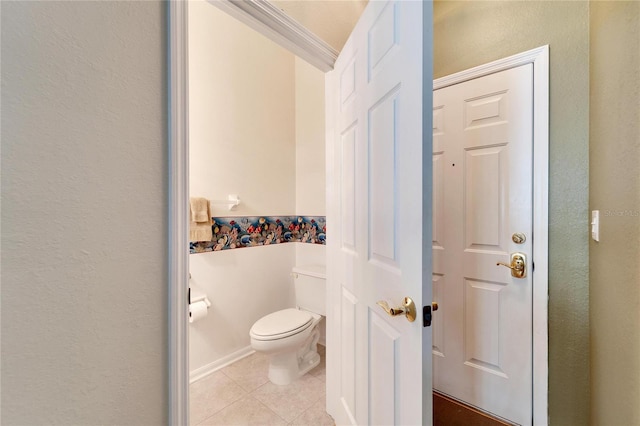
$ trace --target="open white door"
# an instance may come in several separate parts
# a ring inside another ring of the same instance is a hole
[[[423,306],[431,307],[431,278],[432,82],[432,6],[430,2],[408,1],[371,1],[336,61],[335,70],[327,74],[327,221],[331,236],[327,245],[328,322],[327,327],[327,410],[339,424],[412,425],[432,423],[431,352],[431,328],[423,325]],[[415,302],[416,319],[412,323],[405,314],[391,316],[377,302],[386,300],[391,308],[400,307],[407,296]]]

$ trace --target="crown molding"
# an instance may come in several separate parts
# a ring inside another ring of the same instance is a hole
[[[207,0],[212,4],[280,45],[324,72],[331,71],[338,56],[339,52],[333,48],[313,33],[272,4],[266,0]]]

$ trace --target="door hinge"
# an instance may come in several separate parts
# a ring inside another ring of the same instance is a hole
[[[432,316],[432,309],[431,305],[426,305],[428,306],[423,306],[423,327],[427,327],[431,326]]]

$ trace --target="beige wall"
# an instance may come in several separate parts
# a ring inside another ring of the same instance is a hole
[[[295,56],[206,1],[200,0],[189,3],[189,167],[190,195],[215,200],[225,200],[228,194],[239,194],[242,203],[233,212],[223,205],[214,204],[211,211],[214,216],[294,215],[296,206],[295,69]],[[190,284],[194,290],[207,294],[212,304],[206,317],[189,325],[189,369],[193,378],[209,372],[250,349],[249,331],[254,322],[271,312],[295,306],[292,282],[289,275],[295,260],[295,248],[292,243],[264,247],[193,254],[189,256],[189,266],[192,277]],[[243,300],[243,315],[238,316],[237,300]]]
[[[223,200],[231,193],[240,194],[241,205],[231,212],[223,205],[213,205],[213,216],[324,215],[325,193],[324,150],[324,74],[291,53],[204,0],[189,3],[189,39],[190,195]],[[212,304],[207,317],[190,325],[189,368],[193,378],[206,374],[250,349],[249,331],[254,322],[269,313],[295,305],[292,281],[289,274],[295,263],[325,263],[325,246],[309,244],[279,244],[265,247],[194,254],[189,256],[190,271],[193,277],[190,283],[194,290],[207,294]],[[244,316],[238,318],[235,300],[245,300]]]
[[[239,194],[242,204],[231,213],[224,205],[212,205],[212,214],[221,216],[284,215],[295,214],[296,150],[295,105],[295,56],[291,53],[204,0],[189,3],[189,84],[190,194],[194,196],[223,200],[230,194]]]
[[[600,242],[590,243],[590,292],[592,425],[640,425],[640,265],[638,261],[640,257],[640,1],[617,2],[592,2],[590,10],[590,55],[591,77],[590,117],[590,208],[601,212]]]
[[[544,1],[510,2],[474,1],[468,2],[436,1],[434,5],[434,79],[543,45],[550,44],[550,132],[549,307],[549,414],[552,425],[583,425],[589,423],[589,336],[588,225],[588,166],[589,98],[588,3],[580,1]]]
[[[325,187],[325,113],[324,73],[296,56],[295,65],[295,88],[296,170],[296,213],[302,215],[325,215]]]
[[[167,142],[166,5],[161,2],[2,2],[1,6],[2,110],[1,218],[2,304],[2,416],[0,423],[8,425],[103,424],[159,425],[167,423],[167,194]]]
[[[295,64],[296,74],[295,83],[296,103],[296,215],[326,216],[325,128],[325,74],[321,71],[296,56]],[[295,244],[296,258],[296,265],[321,264],[326,265],[326,246],[314,244]],[[324,341],[323,335],[320,342]]]

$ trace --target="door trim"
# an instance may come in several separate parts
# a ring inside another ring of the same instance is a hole
[[[168,314],[169,424],[180,425],[189,423],[189,394],[187,305],[188,269],[188,149],[188,20],[186,1],[173,1],[168,4],[169,91],[168,192]],[[548,288],[548,128],[549,49],[547,45],[520,54],[435,80],[434,90],[471,79],[532,62],[534,69],[534,242],[534,257],[536,261],[534,279],[533,371],[534,375],[533,404],[534,424],[547,424],[548,388],[548,310],[547,306]],[[287,39],[292,42],[285,47],[297,53],[293,47],[302,44],[291,36],[283,36],[281,41]],[[272,17],[266,16],[262,22],[274,21]],[[310,61],[314,66],[326,71],[324,67]],[[257,30],[269,37],[265,28]],[[221,1],[232,3],[227,0],[211,1],[214,5]]]
[[[189,191],[188,154],[188,1],[169,1],[168,6],[168,66],[169,71],[168,128],[169,139],[168,144],[168,227],[167,231],[168,245],[167,267],[168,281],[168,397],[169,401],[168,418],[170,425],[189,425],[188,322],[188,242],[188,197]]]
[[[528,51],[434,80],[433,90],[439,89],[523,65],[533,64],[533,181],[533,257],[535,265],[533,276],[533,425],[548,425],[548,203],[549,151],[549,46],[545,45]]]

